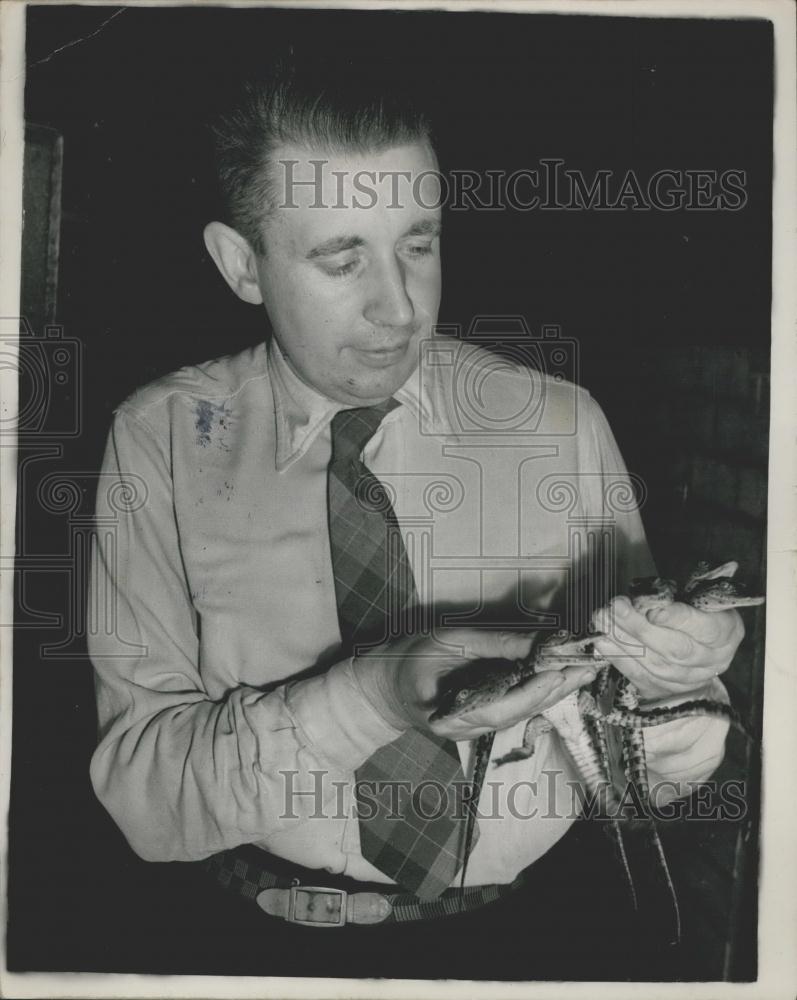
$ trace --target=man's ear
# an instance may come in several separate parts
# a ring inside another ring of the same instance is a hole
[[[257,279],[256,257],[248,241],[235,230],[221,222],[213,221],[204,228],[204,239],[206,247],[221,274],[235,294],[245,302],[258,305],[263,301]]]

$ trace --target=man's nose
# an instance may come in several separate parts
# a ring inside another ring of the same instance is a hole
[[[406,276],[400,261],[394,257],[389,260],[382,261],[373,269],[373,279],[369,289],[369,296],[364,315],[367,320],[375,324],[397,327],[408,326],[414,320],[414,308],[406,287]]]

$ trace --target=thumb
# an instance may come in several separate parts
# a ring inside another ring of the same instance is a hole
[[[499,631],[489,631],[477,629],[463,630],[461,641],[464,648],[463,652],[465,656],[472,659],[491,658],[501,658],[511,660],[524,658],[529,654],[533,641],[533,633],[526,633]]]
[[[709,645],[718,639],[724,630],[719,615],[702,612],[681,602],[676,602],[666,607],[650,611],[647,619],[654,625],[684,632],[697,641]]]

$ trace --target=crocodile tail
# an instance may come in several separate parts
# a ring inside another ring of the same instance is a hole
[[[738,712],[728,704],[707,699],[695,699],[675,706],[650,709],[638,709],[634,712],[617,713],[618,720],[607,718],[609,724],[628,726],[635,728],[646,728],[689,717],[703,716],[726,719],[749,738],[753,738],[744,725]]]

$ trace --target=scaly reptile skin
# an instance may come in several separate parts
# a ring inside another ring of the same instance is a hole
[[[644,812],[648,811],[649,790],[644,735],[643,729],[650,725],[656,725],[699,714],[729,717],[736,714],[726,706],[703,699],[689,702],[671,709],[640,711],[637,691],[629,680],[618,673],[614,710],[602,718],[609,725],[622,725],[623,735],[622,742],[623,756],[627,780],[633,785]],[[743,585],[731,579],[739,567],[736,562],[728,562],[712,570],[706,563],[699,563],[679,594],[675,581],[659,578],[646,578],[634,581],[629,590],[632,606],[642,614],[668,605],[678,600],[704,612],[717,612],[733,607],[757,605],[764,602],[763,596],[750,597],[745,593]]]
[[[625,774],[630,791],[636,794],[635,804],[642,810],[642,824],[646,828],[668,886],[674,914],[674,942],[681,941],[681,924],[679,904],[662,843],[649,809],[649,785],[644,734],[644,721],[654,725],[695,714],[716,714],[710,710],[721,706],[707,700],[693,700],[688,706],[682,705],[670,710],[640,712],[638,694],[634,685],[625,676],[618,676],[613,712],[602,719],[614,725],[621,717],[625,724],[622,733],[622,751]],[[711,571],[706,563],[698,564],[679,595],[674,581],[657,578],[634,581],[629,593],[634,609],[643,614],[678,600],[706,612],[722,611],[730,607],[748,606],[763,603],[763,597],[746,597],[741,585],[731,580],[739,565],[732,561]]]
[[[640,729],[700,714],[726,718],[741,729],[741,724],[735,712],[729,706],[704,699],[689,701],[673,708],[637,709],[633,687],[607,661],[591,650],[591,637],[575,637],[560,631],[540,644],[529,661],[478,661],[452,675],[440,698],[432,719],[455,717],[497,700],[509,690],[542,670],[589,663],[603,667],[594,686],[607,688],[610,675],[615,681],[615,701],[611,712],[601,713],[593,697],[584,690],[563,700],[574,699],[585,717],[627,730]],[[729,579],[738,567],[733,561],[711,570],[703,562],[697,567],[680,593],[672,581],[652,577],[634,581],[629,596],[640,613],[680,600],[704,611],[719,611],[734,607],[758,605],[764,602],[763,596],[747,596],[742,585]],[[522,745],[496,761],[496,765],[532,756],[534,737],[547,730],[547,726],[531,719]],[[554,707],[542,714],[556,728],[557,714]]]
[[[432,720],[456,716],[495,701],[540,670],[597,661],[602,667],[594,686],[595,694],[603,695],[613,675],[615,682],[615,697],[612,710],[605,714],[588,691],[574,692],[527,723],[522,746],[493,762],[497,765],[532,756],[537,738],[552,728],[557,731],[574,759],[588,792],[597,798],[612,821],[632,895],[636,897],[617,821],[621,804],[611,780],[605,726],[610,725],[622,728],[622,753],[627,782],[634,789],[671,891],[676,917],[676,937],[681,936],[677,901],[660,839],[648,811],[649,787],[643,729],[694,715],[722,716],[741,728],[737,714],[728,706],[703,699],[689,701],[673,708],[639,709],[636,687],[593,650],[590,639],[559,632],[539,645],[530,661],[482,661],[454,674],[441,695]],[[747,596],[742,585],[731,579],[739,565],[732,561],[711,570],[705,562],[698,565],[680,592],[674,582],[660,578],[635,579],[628,593],[636,610],[642,613],[679,600],[707,613],[764,603],[764,596]],[[482,737],[477,745],[474,767],[474,814],[492,740]],[[466,858],[473,826],[470,821],[465,847]]]

